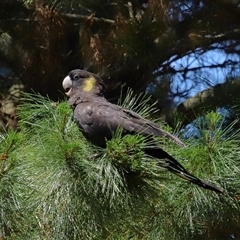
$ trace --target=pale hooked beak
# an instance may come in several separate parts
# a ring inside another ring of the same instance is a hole
[[[65,91],[66,91],[66,95],[69,96],[72,88],[73,83],[70,77],[68,76],[66,77],[65,77],[62,83],[62,85]]]

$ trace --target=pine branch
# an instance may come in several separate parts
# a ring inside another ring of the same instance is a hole
[[[167,141],[159,139],[159,145],[175,157],[190,171],[205,179],[220,183],[225,189],[225,194],[221,196],[188,183],[169,173],[156,164],[156,160],[145,155],[143,149],[152,145],[139,135],[121,137],[121,128],[116,134],[112,140],[107,142],[107,149],[97,149],[86,141],[71,118],[71,110],[66,103],[56,103],[40,96],[29,95],[18,109],[21,120],[19,133],[9,134],[1,140],[1,153],[8,152],[9,160],[13,159],[17,163],[0,180],[1,202],[1,211],[10,214],[1,223],[1,227],[5,226],[8,220],[11,224],[9,230],[3,233],[4,236],[17,237],[21,239],[34,239],[38,236],[44,239],[125,239],[129,238],[142,239],[195,239],[202,234],[207,233],[210,222],[220,226],[226,216],[234,220],[239,214],[239,165],[237,161],[239,154],[239,133],[232,133],[229,128],[223,131],[217,130],[218,117],[211,113],[208,118],[209,124],[209,130],[202,129],[204,138],[199,140],[189,141],[188,148],[182,149]],[[137,107],[136,102],[126,103],[131,109]],[[146,114],[146,107],[139,107]],[[138,98],[131,97],[139,102]],[[11,145],[13,139],[17,140]]]

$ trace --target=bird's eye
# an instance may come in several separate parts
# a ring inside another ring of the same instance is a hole
[[[69,92],[71,88],[66,88],[65,91],[66,93]]]
[[[78,80],[79,79],[79,75],[74,75],[73,78],[74,80]]]

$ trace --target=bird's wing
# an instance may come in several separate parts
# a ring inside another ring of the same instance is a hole
[[[102,141],[105,141],[105,139],[111,139],[112,135],[119,127],[123,126],[123,120],[124,120],[121,116],[121,109],[117,106],[109,103],[98,98],[99,101],[90,101],[77,105],[74,111],[74,119],[78,124],[82,131],[93,138],[98,138],[96,137],[102,138]]]
[[[74,112],[74,117],[83,129],[87,132],[91,134],[98,135],[105,135],[109,140],[113,132],[114,132],[120,127],[123,129],[124,133],[137,133],[142,134],[146,136],[150,136],[165,137],[173,141],[177,144],[181,146],[185,147],[185,144],[178,138],[162,129],[157,125],[149,120],[145,119],[136,113],[130,110],[124,109],[121,107],[99,99],[99,102],[87,102],[77,106]]]
[[[166,131],[162,129],[156,124],[148,120],[143,118],[138,114],[130,110],[124,109],[122,109],[122,110],[127,117],[126,116],[127,119],[125,120],[124,129],[129,131],[131,132],[135,132],[140,133],[144,135],[148,135],[160,137],[165,137],[173,141],[177,144],[183,147],[185,147],[185,145],[180,139]]]

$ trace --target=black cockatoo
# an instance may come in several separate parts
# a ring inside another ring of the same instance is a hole
[[[184,147],[185,145],[181,140],[160,128],[158,125],[142,117],[138,114],[130,110],[125,109],[106,100],[104,93],[105,87],[101,78],[97,75],[83,70],[77,69],[71,71],[63,81],[63,86],[69,98],[68,102],[73,110],[73,116],[75,121],[86,138],[87,140],[96,145],[105,148],[106,146],[106,141],[111,139],[115,131],[121,127],[122,129],[122,135],[131,134],[140,134],[151,138],[151,136],[164,137],[170,139],[180,146]],[[154,148],[145,149],[145,153],[157,159],[164,160],[165,164],[161,166],[173,173],[187,180],[204,188],[220,193],[222,193],[221,189],[214,185],[198,178],[189,173],[179,162],[162,149],[156,145],[157,146]]]

